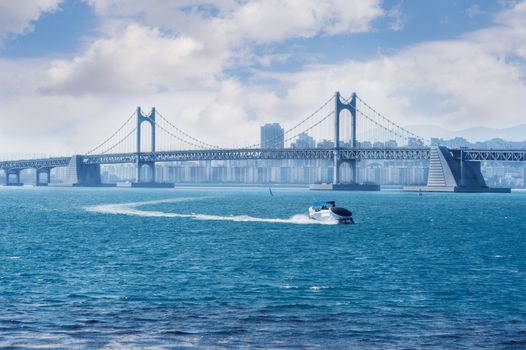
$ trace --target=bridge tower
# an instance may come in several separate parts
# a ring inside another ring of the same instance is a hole
[[[156,111],[154,106],[149,115],[146,116],[142,114],[141,108],[137,106],[137,137],[136,150],[137,158],[136,167],[137,165],[136,174],[136,182],[141,184],[141,169],[144,164],[149,168],[151,173],[151,177],[150,182],[155,182],[155,162],[151,161],[141,161],[140,157],[141,153],[141,125],[145,122],[150,124],[151,128],[151,152],[155,152],[155,143],[156,115]]]
[[[348,110],[351,114],[351,125],[352,129],[351,140],[351,147],[353,148],[357,146],[356,133],[356,103],[357,95],[353,92],[350,102],[343,102],[340,97],[340,92],[335,92],[335,123],[334,127],[335,135],[335,148],[333,158],[333,184],[340,184],[340,167],[342,163],[340,152],[340,113],[344,110]],[[357,177],[356,160],[345,160],[351,164],[352,180],[355,184],[357,181]]]

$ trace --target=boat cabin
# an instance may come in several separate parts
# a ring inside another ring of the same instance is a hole
[[[327,201],[323,202],[319,201],[321,202],[316,202],[312,203],[312,206],[315,211],[326,210],[327,210],[330,208],[335,207],[335,201]]]

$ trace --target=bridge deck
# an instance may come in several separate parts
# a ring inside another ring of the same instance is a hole
[[[107,164],[136,163],[139,156],[141,162],[162,162],[216,160],[285,160],[289,159],[308,160],[333,160],[335,149],[317,149],[228,149],[198,150],[147,152],[139,154],[130,153],[104,154],[81,156],[86,164]],[[340,149],[339,156],[341,160],[429,160],[430,148],[354,148],[352,149]],[[461,157],[465,160],[482,161],[526,161],[526,150],[494,150],[454,149],[450,151],[457,157]],[[5,161],[0,161],[0,168],[8,171],[32,168],[38,169],[68,166],[71,157],[51,158]]]

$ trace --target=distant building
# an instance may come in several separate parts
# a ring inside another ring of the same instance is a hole
[[[414,137],[410,137],[409,139],[408,137],[408,147],[413,148],[419,148],[424,146],[422,140]]]
[[[351,141],[342,141],[344,140],[340,141],[340,148],[352,148],[352,146]]]
[[[397,140],[389,140],[384,143],[384,147],[389,148],[394,148],[398,147],[398,145],[396,141]]]
[[[373,147],[372,143],[368,141],[364,141],[360,142],[357,142],[357,147],[365,148],[369,148]]]
[[[334,142],[329,140],[324,139],[324,140],[321,141],[317,143],[316,147],[322,149],[330,149],[335,147]]]
[[[293,148],[300,149],[315,148],[316,144],[316,143],[315,139],[311,136],[304,132],[300,133],[295,141],[291,146]]]
[[[260,143],[262,148],[266,148],[277,149],[284,148],[284,130],[279,123],[273,123],[271,124],[266,124],[261,127],[260,139]]]

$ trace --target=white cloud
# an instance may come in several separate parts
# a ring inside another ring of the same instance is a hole
[[[88,0],[99,14],[107,16],[140,16],[148,25],[161,26],[172,29],[187,35],[212,35],[215,39],[219,34],[232,44],[249,41],[262,42],[271,42],[300,37],[311,37],[318,34],[325,34],[329,35],[368,31],[372,21],[384,14],[379,0],[314,0],[310,1],[292,0],[257,0],[247,1],[221,0],[209,1],[203,6],[203,2],[190,0],[173,2],[158,0],[149,1],[127,0]]]
[[[408,19],[407,17],[402,10],[401,6],[401,2],[386,12],[386,15],[390,18],[391,18],[390,28],[395,31],[399,31],[402,30],[406,23]]]
[[[258,58],[259,63],[263,66],[265,67],[269,67],[275,62],[283,63],[287,61],[292,55],[292,54],[288,53],[290,54],[266,54],[259,57]]]
[[[5,95],[10,97],[5,105],[10,114],[17,113],[17,120],[6,119],[2,126],[4,134],[11,135],[24,128],[26,136],[5,137],[1,140],[8,149],[13,142],[34,147],[29,141],[54,131],[55,141],[45,147],[60,149],[68,145],[71,152],[82,152],[98,141],[98,137],[115,129],[136,105],[150,106],[155,105],[166,115],[177,120],[177,125],[213,143],[247,144],[255,141],[261,122],[282,116],[282,110],[295,107],[277,97],[275,92],[257,84],[248,86],[227,74],[225,69],[237,67],[242,60],[253,59],[263,64],[286,60],[289,56],[277,53],[258,58],[250,49],[253,43],[275,42],[291,38],[368,30],[371,21],[382,13],[377,1],[356,1],[353,11],[336,9],[350,6],[348,2],[313,2],[306,6],[300,2],[260,1],[238,3],[232,1],[216,2],[207,9],[195,9],[195,1],[179,2],[156,1],[148,2],[122,0],[117,2],[95,0],[91,2],[98,12],[107,16],[102,37],[94,41],[72,58],[26,62],[5,60],[0,62],[0,78],[4,81],[17,81],[15,85],[2,85]],[[317,101],[302,104],[298,110],[315,108]],[[141,25],[133,19],[142,16]],[[274,18],[281,11],[281,17]]]
[[[290,2],[282,9],[290,18],[289,23],[279,16],[273,19],[270,14],[277,11],[278,1],[255,1],[261,18],[240,15],[251,11],[247,4],[227,0],[196,9],[197,2],[150,1],[151,8],[141,1],[90,0],[97,11],[107,17],[109,31],[70,59],[20,61],[0,60],[0,99],[4,112],[0,118],[1,132],[0,147],[34,151],[35,142],[46,146],[41,151],[66,148],[72,152],[81,152],[96,144],[119,126],[138,104],[147,109],[154,105],[177,125],[197,137],[216,144],[241,145],[257,140],[260,124],[277,120],[289,126],[310,113],[337,90],[347,95],[354,90],[379,110],[400,124],[433,124],[453,129],[475,126],[503,127],[524,123],[523,102],[526,98],[525,71],[526,5],[523,1],[499,14],[491,27],[464,35],[454,40],[427,42],[403,48],[396,53],[364,60],[349,59],[339,63],[308,65],[288,73],[250,70],[241,80],[229,71],[252,63],[240,63],[240,59],[248,57],[264,65],[290,57],[272,50],[272,43],[288,39],[366,30],[375,16],[376,1],[364,2],[362,15],[336,13],[322,3],[319,8],[291,16],[300,3]],[[270,54],[255,57],[252,48],[257,42],[271,46]],[[258,25],[265,30],[256,32]]]
[[[246,3],[235,11],[229,16],[225,18],[223,25],[232,27],[232,33],[236,32],[246,40],[253,40],[259,42],[268,42],[284,40],[288,38],[305,37],[311,37],[321,33],[329,35],[369,31],[371,21],[383,14],[378,1],[348,1],[340,0],[324,1],[278,0],[260,0]]]
[[[497,16],[494,26],[467,34],[455,40],[427,42],[402,49],[397,53],[364,61],[351,60],[337,64],[308,66],[298,73],[268,74],[269,78],[278,80],[287,87],[288,99],[308,101],[328,94],[336,89],[349,93],[353,89],[395,121],[402,124],[436,124],[454,130],[473,126],[506,127],[524,123],[523,102],[526,98],[526,45],[526,2],[522,2]]]
[[[403,50],[397,54],[368,61],[350,61],[342,64],[312,66],[299,73],[273,75],[273,79],[280,79],[288,86],[289,100],[306,100],[319,99],[336,89],[349,94],[352,90],[357,91],[359,95],[396,122],[403,125],[418,124],[434,124],[456,129],[473,126],[509,126],[524,122],[522,105],[526,95],[526,87],[523,80],[524,71],[484,51],[484,48],[465,41],[447,41],[422,44]]]
[[[486,51],[503,58],[516,55],[523,58],[526,58],[524,54],[526,47],[526,1],[517,4],[512,8],[501,13],[496,16],[496,26],[470,33],[465,36],[466,40],[478,43],[481,47],[482,45]]]
[[[258,57],[251,49],[254,43],[267,43],[301,37],[309,37],[321,34],[328,35],[368,30],[371,21],[383,14],[378,0],[358,1],[347,1],[339,0],[302,2],[304,1],[258,0],[246,2],[228,1],[215,1],[206,6],[191,0],[184,1],[88,0],[96,11],[108,19],[104,37],[94,41],[72,59],[59,59],[52,61],[45,74],[34,74],[35,84],[42,93],[67,94],[150,92],[190,88],[194,86],[211,87],[225,77],[225,69],[250,66],[254,61],[267,66],[274,61],[285,61],[290,56],[279,53]],[[133,23],[138,16],[143,24]],[[165,28],[159,30],[155,25]]]
[[[191,84],[199,84],[206,85],[217,74],[221,72],[221,62],[203,53],[203,45],[192,38],[182,36],[162,35],[158,30],[135,24],[131,24],[111,38],[100,39],[92,43],[85,52],[71,60],[56,60],[51,63],[51,67],[47,70],[45,84],[41,85],[41,90],[46,93],[59,93],[72,94],[95,93],[136,92],[153,92],[174,86],[181,88]]]
[[[190,38],[203,45],[203,54],[223,68],[237,68],[257,63],[269,62],[270,57],[258,57],[254,49],[257,45],[268,44],[299,38],[310,38],[320,35],[344,34],[369,31],[373,21],[384,15],[379,0],[315,0],[306,2],[298,0],[257,0],[247,1],[225,0],[215,0],[204,3],[196,0],[185,0],[176,2],[159,0],[144,1],[132,0],[88,0],[97,13],[109,21],[136,20],[150,27],[157,27],[175,33],[179,36]]]
[[[36,21],[44,12],[51,12],[56,11],[61,0],[25,0],[21,1],[17,0],[2,0],[0,3],[0,40],[8,35],[16,35],[25,33],[32,30],[32,22]]]

